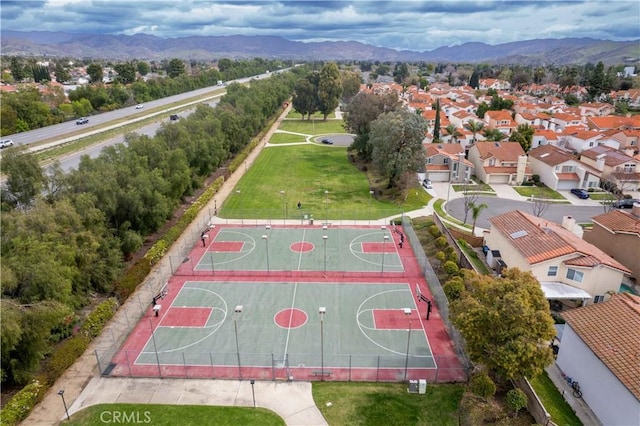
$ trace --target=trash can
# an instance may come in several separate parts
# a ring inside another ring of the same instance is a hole
[[[309,220],[309,224],[312,225],[313,225],[314,221],[314,220],[313,216],[310,216]]]

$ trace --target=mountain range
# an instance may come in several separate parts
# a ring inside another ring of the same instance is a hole
[[[351,41],[298,42],[275,36],[192,36],[167,39],[145,34],[127,35],[81,34],[36,31],[24,32],[7,30],[0,33],[0,45],[3,55],[42,56],[85,58],[101,58],[115,60],[129,60],[133,59],[152,60],[171,58],[210,60],[224,57],[233,59],[260,57],[271,59],[314,60],[351,60],[424,62],[517,63],[528,65],[557,64],[579,64],[603,62],[607,64],[635,64],[640,62],[640,40],[626,41],[615,41],[586,38],[536,39],[493,45],[476,42],[424,51],[395,50]]]

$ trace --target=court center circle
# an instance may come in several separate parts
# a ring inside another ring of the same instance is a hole
[[[314,250],[314,246],[312,243],[306,242],[295,242],[290,245],[290,250],[297,253],[304,253],[309,252]]]
[[[293,308],[287,308],[289,309],[284,309],[276,313],[274,320],[277,326],[287,329],[292,329],[300,327],[306,323],[308,319],[308,315],[303,311],[299,309]]]

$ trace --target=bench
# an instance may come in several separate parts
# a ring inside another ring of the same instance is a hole
[[[312,371],[313,376],[329,376],[333,373],[329,370],[316,370]]]

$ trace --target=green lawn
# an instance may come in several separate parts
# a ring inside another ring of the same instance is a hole
[[[294,118],[301,119],[302,115],[294,110],[292,108],[291,110],[287,116],[287,118]],[[317,112],[312,115],[312,118],[319,119],[323,120],[322,119],[324,118],[322,113],[318,112]],[[331,118],[335,118],[335,112],[331,112],[327,117],[328,119]],[[308,116],[309,115],[305,115],[305,120]]]
[[[364,220],[390,216],[400,216],[402,212],[417,209],[427,204],[430,198],[426,192],[419,189],[417,181],[415,190],[408,192],[406,200],[396,203],[386,200],[377,200],[369,194],[369,184],[364,173],[359,170],[348,160],[346,148],[304,144],[293,146],[277,146],[264,149],[236,186],[219,211],[220,217],[248,219],[266,218],[283,219],[286,211],[287,219],[300,219],[305,215],[313,215],[317,221],[323,220],[355,219]],[[296,207],[299,201],[302,206],[301,210]]]
[[[616,197],[612,194],[604,192],[599,192],[597,193],[589,193],[590,198],[594,200],[601,201],[616,201]]]
[[[179,405],[138,404],[102,404],[89,407],[71,416],[71,420],[61,422],[62,425],[75,425],[80,426],[114,424],[148,424],[156,426],[172,426],[176,425],[187,426],[214,425],[219,426],[249,425],[264,426],[276,426],[285,425],[284,420],[272,411],[261,408],[227,407],[211,406]]]
[[[535,196],[536,198],[551,199],[565,200],[565,197],[561,194],[547,187],[537,187],[533,186],[529,187],[524,186],[520,187],[513,187],[513,189],[521,195],[527,197]]]
[[[479,192],[495,192],[493,188],[489,185],[481,182],[475,185],[468,185],[468,187],[470,191]],[[465,188],[466,185],[462,184],[453,184],[452,186],[455,192],[463,192]]]
[[[582,423],[575,414],[570,406],[566,402],[559,391],[548,376],[546,371],[529,381],[547,411],[551,415],[551,419],[555,424],[565,426],[582,425]]]
[[[285,143],[293,143],[297,142],[301,143],[306,142],[306,137],[302,135],[291,134],[287,133],[274,133],[268,142],[272,144]]]
[[[470,261],[479,272],[484,275],[491,275],[492,273],[482,260],[478,256],[477,252],[475,252],[472,248],[464,246],[460,248],[467,256]]]
[[[345,129],[344,129],[342,120],[330,120],[326,121],[320,120],[285,120],[280,124],[279,129],[298,133],[313,135],[329,134],[342,133],[346,133]]]
[[[362,383],[315,382],[312,384],[314,400],[330,426],[354,425],[401,425],[405,426],[420,425],[458,425],[458,415],[457,411],[463,394],[464,386],[456,384],[444,384],[436,385],[428,384],[426,394],[408,394],[406,383],[392,384]]]
[[[469,224],[464,225],[463,222],[451,216],[450,216],[443,210],[442,205],[445,201],[444,199],[439,199],[433,205],[434,209],[438,214],[440,216],[450,222],[455,223],[469,230],[471,230],[472,226],[473,225]]]

